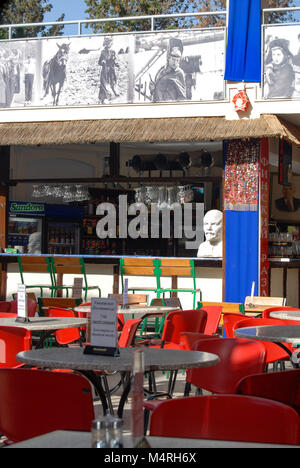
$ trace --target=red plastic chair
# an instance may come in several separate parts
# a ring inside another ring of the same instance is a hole
[[[215,393],[232,394],[236,393],[237,386],[240,380],[245,376],[256,373],[263,372],[265,368],[266,356],[266,352],[263,343],[253,340],[234,338],[214,338],[216,339],[201,340],[195,343],[194,350],[217,354],[219,357],[220,361],[217,365],[205,368],[187,370],[185,395],[189,395],[190,386],[194,385],[199,388]]]
[[[12,300],[14,301],[4,301],[0,302],[0,314],[4,313],[11,314],[6,316],[8,317],[12,316],[16,316],[18,312],[17,304],[17,300]],[[31,317],[35,316],[37,303],[34,299],[28,298],[27,299],[27,311],[28,317]]]
[[[277,325],[281,324],[283,325],[287,324],[291,325],[295,325],[295,321],[269,318],[244,318],[244,320],[236,322],[233,326],[233,331],[240,328],[249,327],[273,325]],[[289,354],[285,350],[281,348],[275,343],[264,341],[262,341],[266,349],[266,364],[273,363],[289,358]],[[287,348],[293,353],[293,346],[289,343],[284,343]]]
[[[134,346],[135,336],[138,328],[142,321],[142,319],[131,319],[126,321],[120,335],[118,342],[118,346],[121,347],[127,347]]]
[[[262,343],[251,340],[232,338],[221,338],[211,337],[208,339],[203,338],[194,343],[193,350],[202,351],[219,355],[220,362],[216,365],[210,367],[198,369],[188,369],[186,372],[186,383],[184,396],[189,396],[192,384],[198,387],[197,391],[200,392],[204,389],[210,392],[224,394],[236,393],[236,389],[239,382],[244,376],[255,373],[263,372],[265,365],[265,359],[266,353],[264,345]],[[146,434],[150,413],[162,403],[163,399],[151,399],[151,396],[144,404],[144,429]],[[164,395],[168,397],[168,393]]]
[[[69,374],[27,369],[0,369],[0,431],[13,442],[17,442],[57,430],[90,431],[94,413],[92,393],[90,384],[87,379],[76,373]]]
[[[25,366],[16,360],[16,356],[19,352],[23,351],[27,351],[31,349],[32,343],[31,333],[27,330],[23,328],[17,327],[10,327],[0,326],[0,368],[15,368]]]
[[[276,372],[258,373],[244,377],[239,383],[237,389],[237,393],[265,398],[281,402],[292,407],[300,414],[300,369],[289,370]]]
[[[236,323],[247,318],[245,315],[236,313],[224,313],[223,316],[223,331],[225,332],[225,336],[228,338],[234,338],[234,328],[233,328]]]
[[[15,318],[17,317],[17,313],[4,312],[0,312],[0,318]],[[1,326],[1,321],[0,324]]]
[[[182,349],[185,350],[192,350],[196,342],[200,340],[213,339],[217,338],[217,336],[215,335],[210,335],[203,333],[186,332],[181,334],[180,343]]]
[[[150,435],[158,437],[174,437],[195,438],[249,442],[298,445],[300,441],[299,431],[300,427],[300,419],[296,411],[288,406],[278,402],[256,397],[240,395],[210,395],[204,396],[166,400],[155,409],[151,418]]]
[[[0,312],[9,312],[10,308],[10,303],[11,305],[10,301],[0,301]]]
[[[206,306],[202,308],[207,312],[207,320],[206,325],[204,331],[205,334],[212,335],[216,333],[221,319],[222,311],[222,306]]]
[[[55,338],[58,344],[63,346],[78,341],[81,343],[81,336],[79,327],[75,327],[77,328],[73,328],[58,330],[54,332]],[[76,318],[74,311],[70,309],[57,308],[53,308],[49,307],[48,312],[48,317],[71,317]]]
[[[161,340],[153,340],[154,347],[180,349],[181,337],[181,333],[187,332],[204,333],[207,321],[207,312],[203,309],[195,309],[191,310],[181,310],[170,312],[166,317],[162,334]]]

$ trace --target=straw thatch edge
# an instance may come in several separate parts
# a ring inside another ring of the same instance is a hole
[[[212,140],[223,140],[252,138],[275,137],[283,138],[300,147],[300,129],[294,125],[274,115],[267,114],[255,119],[227,120],[223,117],[192,117],[170,118],[120,119],[86,120],[62,121],[32,122],[0,123],[0,145],[4,146],[17,145],[33,145],[78,144],[102,142],[114,142],[118,143],[127,142],[192,142]]]

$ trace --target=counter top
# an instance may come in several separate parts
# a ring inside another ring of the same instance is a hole
[[[53,255],[43,254],[39,255],[23,254],[16,254],[0,253],[0,263],[17,263],[17,259],[19,256],[24,257],[28,256],[47,257],[63,257],[84,258],[85,263],[96,264],[106,264],[119,265],[120,258],[174,258],[187,259],[194,260],[196,266],[207,267],[222,268],[222,258],[211,258],[207,257],[203,258],[193,257],[172,257],[154,256],[152,257],[148,256],[144,256],[104,255],[84,255],[86,254],[78,255]]]

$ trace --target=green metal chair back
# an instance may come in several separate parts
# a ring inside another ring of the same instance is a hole
[[[166,258],[158,258],[154,260],[155,272],[157,280],[159,298],[162,293],[163,297],[166,293],[172,294],[173,293],[191,293],[193,296],[193,310],[196,306],[196,295],[198,292],[201,300],[201,290],[196,288],[196,278],[194,260],[190,259],[178,259],[174,258],[170,259]],[[172,287],[166,288],[162,286],[161,281],[162,277],[174,277],[190,277],[192,281],[192,286],[185,288]]]
[[[128,291],[136,292],[134,291],[151,291],[157,293],[157,272],[154,265],[154,258],[121,258],[120,261],[120,274],[121,278],[122,292],[124,291],[125,283],[125,277],[130,276],[148,276],[156,278],[156,285],[152,287],[148,287],[132,286],[128,287]]]
[[[58,285],[56,275],[59,274],[75,274],[82,275],[83,279],[83,284],[82,288],[84,293],[84,298],[86,301],[88,291],[94,289],[98,290],[99,298],[101,295],[101,290],[99,286],[92,286],[88,284],[85,266],[84,259],[80,257],[50,257],[53,279],[56,292],[60,290],[65,290],[68,298],[70,289],[71,291],[74,285]]]
[[[37,256],[18,256],[17,260],[22,284],[25,284],[26,289],[40,289],[40,294],[42,298],[44,289],[48,289],[51,294],[51,298],[54,294],[55,290],[55,285],[52,270],[51,264],[51,260],[49,257]],[[27,279],[25,282],[24,273],[47,273],[50,278],[50,284],[28,284]]]

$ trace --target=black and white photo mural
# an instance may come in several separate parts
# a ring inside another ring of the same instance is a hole
[[[285,26],[271,26],[266,27],[264,37],[264,80],[263,95],[265,99],[286,98],[300,98],[300,29],[299,25]]]
[[[0,42],[0,108],[61,106],[75,106],[186,101],[211,101],[224,99],[225,38],[223,29],[211,29],[175,32],[132,34],[122,34],[106,36],[65,37],[4,42]]]

